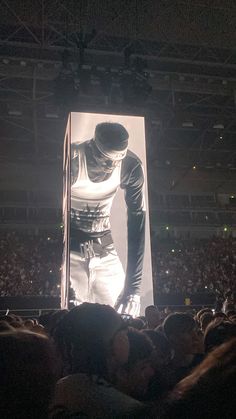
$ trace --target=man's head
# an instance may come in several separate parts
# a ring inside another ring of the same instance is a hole
[[[84,303],[69,311],[62,319],[54,333],[54,339],[63,359],[64,363],[70,362],[71,372],[84,372],[97,375],[106,376],[108,372],[108,364],[112,363],[113,367],[127,362],[129,351],[129,344],[127,336],[127,329],[120,316],[113,308],[107,305],[88,303]]]
[[[148,326],[150,329],[154,329],[159,326],[160,322],[160,314],[157,307],[154,305],[149,305],[151,306],[147,306],[145,310],[145,316]]]
[[[146,329],[141,332],[144,334],[151,340],[154,346],[154,351],[152,355],[152,362],[154,367],[156,367],[166,365],[170,362],[171,358],[171,347],[169,342],[164,333],[159,332],[152,329]]]
[[[29,331],[17,330],[0,331],[0,371],[2,383],[0,387],[0,417],[25,419],[34,418],[36,419],[48,417],[47,412],[57,378],[57,369],[58,365],[54,349],[48,338]]]
[[[214,322],[210,323],[205,332],[204,339],[205,352],[209,352],[224,343],[235,337],[236,337],[236,324],[233,323],[229,321],[219,320],[215,320]]]
[[[104,172],[111,173],[116,166],[120,164],[120,163],[126,155],[128,145],[128,141],[129,135],[127,131],[124,126],[118,123],[111,123],[107,122],[105,123],[101,123],[96,126],[95,131],[94,138],[92,143],[93,149],[93,156],[99,166],[103,168]]]
[[[199,353],[199,336],[194,319],[189,315],[185,313],[173,313],[168,316],[165,320],[163,326],[164,332],[172,347],[178,352],[185,354],[194,354]]]
[[[135,398],[139,399],[144,397],[148,389],[149,384],[151,379],[154,374],[154,370],[151,363],[151,357],[154,350],[154,347],[150,339],[140,331],[130,328],[128,332],[128,337],[130,346],[130,350],[128,360],[126,364],[120,369],[117,375],[117,384],[120,390],[125,393]]]
[[[209,324],[213,321],[214,321],[214,317],[213,313],[206,312],[201,316],[200,321],[200,323],[202,332],[204,332]]]

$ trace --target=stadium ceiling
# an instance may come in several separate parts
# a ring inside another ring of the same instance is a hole
[[[71,81],[76,86],[79,100],[88,106],[96,104],[98,108],[109,104],[125,109],[122,98],[114,105],[113,101],[131,83],[135,84],[137,90],[144,89],[144,96],[139,97],[139,105],[134,97],[128,108],[143,110],[148,113],[154,140],[157,147],[160,162],[172,161],[181,154],[183,161],[197,155],[197,165],[220,164],[223,157],[225,169],[236,166],[236,147],[234,139],[236,132],[235,110],[236,88],[236,4],[234,0],[221,1],[179,0],[146,1],[132,0],[113,1],[107,0],[70,0],[66,1],[50,0],[1,0],[0,29],[0,117],[3,126],[1,147],[7,155],[8,144],[17,140],[23,155],[60,155],[65,120],[62,116],[60,105],[55,102],[55,80],[66,81],[61,96],[71,89]]]

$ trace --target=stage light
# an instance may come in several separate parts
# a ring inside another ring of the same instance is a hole
[[[216,129],[224,129],[224,125],[223,124],[219,124],[217,123],[213,125],[213,128]]]
[[[52,270],[50,268],[49,273],[52,273]]]
[[[174,253],[175,251],[175,249],[172,249],[171,252]]]
[[[56,113],[52,113],[54,112],[50,113],[46,113],[45,117],[46,115],[46,118],[55,118],[53,119],[58,118],[59,118],[59,115]]]
[[[233,195],[231,195],[230,198],[233,199],[236,197]]]
[[[22,111],[13,109],[11,111],[11,108],[8,112],[9,115],[14,116],[21,116],[22,115]]]
[[[196,170],[197,167],[195,165],[191,168],[194,170]]]
[[[49,237],[46,239],[49,241],[52,239]]]
[[[194,125],[192,121],[185,121],[182,123],[182,127],[186,128],[190,128],[194,127]]]
[[[167,227],[164,229],[169,230],[169,226],[165,226]]]
[[[164,272],[168,275],[169,274],[169,270],[167,270]]]
[[[228,228],[226,227],[224,227],[223,231],[226,232],[228,231]]]

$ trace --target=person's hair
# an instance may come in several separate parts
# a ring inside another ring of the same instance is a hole
[[[232,303],[228,303],[230,304],[227,304],[226,310],[226,314],[227,316],[227,312],[230,311],[234,311],[235,309],[235,305]]]
[[[214,315],[214,319],[227,319],[226,313],[225,315],[223,312],[216,312]]]
[[[173,335],[177,336],[178,334],[186,332],[193,330],[196,325],[196,324],[192,316],[186,313],[173,313],[169,315],[168,315],[164,321],[163,326],[164,333],[168,339]]]
[[[107,150],[115,150],[120,151],[126,149],[128,145],[128,141],[129,135],[127,131],[124,126],[118,123],[106,122],[97,125],[95,129],[95,137],[94,135],[95,141],[99,140]]]
[[[68,310],[64,309],[62,310],[54,311],[49,313],[43,314],[43,315],[39,317],[39,322],[41,325],[45,327],[45,329],[50,336],[53,336],[54,329],[56,328],[60,321],[68,312]]]
[[[9,324],[9,323],[3,320],[0,320],[0,332],[13,331],[14,331],[14,327]]]
[[[207,356],[207,358],[187,377],[180,382],[175,388],[170,397],[170,409],[167,413],[166,418],[170,419],[178,417],[180,419],[192,418],[193,419],[207,419],[224,418],[231,419],[235,418],[236,404],[236,398],[232,396],[236,393],[236,338],[217,348]]]
[[[157,306],[153,305],[150,305],[146,307],[145,310],[145,316],[146,318],[149,314],[150,313],[155,312],[153,311],[157,312],[158,310]]]
[[[155,348],[157,348],[161,351],[160,352],[166,355],[171,352],[171,348],[168,340],[164,334],[158,331],[156,331],[152,329],[145,329],[141,331],[151,340]]]
[[[207,312],[206,312],[201,316],[200,321],[202,330],[205,330],[208,325],[214,320],[214,316],[213,313]]]
[[[68,372],[72,373],[81,372],[106,377],[107,373],[107,357],[109,352],[112,339],[117,331],[122,327],[122,320],[119,314],[111,307],[107,305],[84,303],[74,308],[63,317],[54,332],[54,338],[58,350],[62,358],[64,365]]]
[[[21,317],[18,316],[13,314],[6,314],[8,315],[4,315],[0,316],[0,320],[6,321],[6,322],[10,324],[13,323],[15,324],[18,323],[22,325],[23,325],[23,321],[22,321]]]
[[[145,326],[145,322],[140,318],[132,318],[129,323],[129,326],[135,328],[133,329],[142,330]]]
[[[209,324],[205,332],[204,338],[204,342],[205,352],[209,352],[210,351],[216,347],[224,343],[234,337],[236,337],[236,324],[233,323],[229,321],[225,321],[220,319],[214,321]]]
[[[0,374],[1,378],[0,395],[0,417],[3,418],[33,419],[31,418],[43,419],[47,418],[49,405],[54,390],[54,386],[57,378],[57,364],[53,347],[48,338],[42,336],[25,330],[9,331],[0,333]]]
[[[137,330],[129,327],[128,332],[128,336],[130,348],[129,351],[129,355],[128,360],[125,366],[126,370],[130,370],[135,366],[137,362],[146,359],[148,359],[151,355],[154,349],[154,346],[148,336]]]
[[[200,323],[201,316],[206,313],[212,313],[212,310],[209,308],[205,308],[201,309],[201,310],[197,312],[196,316],[196,320]]]
[[[229,318],[235,316],[236,315],[236,311],[234,308],[233,310],[229,310],[226,312],[226,316]]]

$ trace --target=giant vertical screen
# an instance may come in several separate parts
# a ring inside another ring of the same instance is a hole
[[[64,146],[64,164],[66,168],[64,172],[64,220],[65,231],[64,242],[64,257],[62,271],[62,307],[68,307],[69,289],[70,285],[70,298],[78,303],[85,301],[108,303],[114,306],[117,297],[124,286],[127,261],[128,243],[130,248],[134,249],[134,254],[129,257],[132,263],[139,265],[139,253],[142,246],[138,231],[142,229],[142,221],[140,221],[140,209],[137,205],[138,195],[142,192],[142,208],[146,213],[144,256],[140,289],[141,301],[141,313],[148,304],[153,304],[153,292],[150,241],[146,157],[144,117],[138,116],[89,113],[70,113],[65,138],[65,143],[71,146]],[[124,144],[122,150],[117,150],[117,145],[113,145],[113,139],[120,136]],[[133,284],[137,283],[136,279],[141,274],[133,271]],[[131,231],[135,243],[130,243],[127,230]],[[135,302],[136,284],[131,292]],[[140,193],[140,177],[145,180]],[[125,141],[128,136],[128,150]],[[109,140],[109,144],[104,142],[104,138]],[[68,169],[71,175],[68,182]],[[133,222],[133,218],[138,221]],[[141,245],[137,247],[139,241]]]

